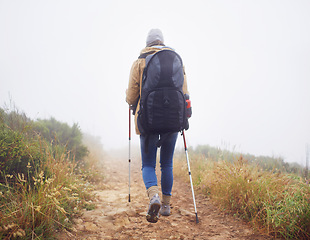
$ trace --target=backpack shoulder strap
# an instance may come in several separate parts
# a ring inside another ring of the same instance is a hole
[[[149,51],[151,52],[142,53],[138,58],[138,59],[142,59],[147,57],[147,56],[155,53],[157,51]]]

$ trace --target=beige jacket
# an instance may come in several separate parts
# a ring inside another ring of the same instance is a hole
[[[140,106],[140,99],[139,97],[141,92],[142,79],[143,71],[145,67],[145,58],[138,58],[133,64],[130,73],[128,88],[126,92],[126,102],[130,105],[135,105],[139,98],[139,100],[135,114],[135,125],[136,133],[140,136],[140,132],[137,125],[137,119],[138,113]],[[164,49],[169,49],[171,48],[153,46],[151,47],[147,47],[142,50],[140,54],[142,54],[150,52],[154,53]],[[184,94],[189,94],[187,88],[187,81],[185,71],[184,72],[184,79],[183,90]],[[184,70],[184,65],[183,68]]]

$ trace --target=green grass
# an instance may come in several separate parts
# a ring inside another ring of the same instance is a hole
[[[209,195],[212,200],[222,209],[231,213],[251,223],[256,229],[275,237],[282,237],[288,239],[310,239],[310,186],[306,183],[302,177],[292,174],[269,171],[265,171],[253,163],[250,164],[241,156],[233,162],[228,162],[224,160],[218,161],[192,153],[191,162],[191,166],[193,181],[196,188]],[[175,174],[185,177],[188,177],[185,161],[183,157],[181,165],[180,161],[175,161]]]
[[[102,157],[102,146],[98,146],[97,153],[92,149],[89,155],[75,161],[75,156],[67,145],[63,145],[45,138],[40,132],[33,128],[34,123],[23,114],[15,112],[7,113],[0,108],[0,228],[0,239],[53,239],[54,233],[62,229],[70,230],[72,223],[72,219],[76,216],[80,215],[83,208],[92,209],[96,207],[91,202],[93,196],[89,195],[92,188],[91,181],[99,181],[103,179],[99,162]],[[82,149],[88,149],[78,141],[78,146]],[[88,141],[85,145],[95,145]]]
[[[49,156],[42,169],[49,169],[49,173],[50,177],[46,177],[43,171],[30,177],[23,174],[11,175],[5,175],[5,182],[0,184],[1,193],[0,204],[0,213],[1,217],[0,222],[0,239],[20,238],[27,239],[46,239],[52,237],[55,230],[65,228],[70,229],[72,217],[77,214],[84,205],[86,201],[90,199],[84,184],[74,173],[74,163],[65,158],[66,154],[61,155],[54,158],[52,154],[48,154]],[[29,163],[29,168],[32,166]]]

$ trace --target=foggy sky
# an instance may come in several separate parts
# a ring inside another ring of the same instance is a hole
[[[310,2],[306,0],[208,1],[158,1],[154,3],[143,1],[58,0],[48,1],[10,1],[0,0],[0,106],[7,104],[12,100],[18,108],[33,119],[54,117],[58,120],[71,124],[78,123],[83,131],[100,137],[105,149],[122,147],[128,145],[128,106],[125,102],[125,90],[128,84],[129,71],[133,62],[139,55],[140,50],[145,47],[146,35],[151,28],[160,28],[163,33],[166,45],[173,47],[182,56],[186,71],[193,109],[193,116],[190,120],[190,129],[187,134],[188,145],[206,144],[233,149],[240,152],[262,155],[282,156],[286,161],[305,162],[305,145],[310,142],[310,33]],[[133,137],[133,144],[139,144],[139,137]]]

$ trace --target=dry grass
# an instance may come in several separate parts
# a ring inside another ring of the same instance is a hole
[[[195,154],[191,158],[191,166],[193,181],[196,188],[202,190],[205,194],[209,194],[212,200],[220,206],[224,210],[228,211],[245,220],[252,223],[255,228],[270,235],[278,237],[283,237],[287,239],[310,239],[310,186],[300,177],[292,174],[276,173],[261,170],[259,167],[252,164],[248,164],[241,156],[232,163],[224,161],[214,161]],[[177,157],[183,161],[175,161],[175,174],[184,178],[188,178],[187,166],[184,157]]]
[[[71,225],[71,219],[75,214],[79,214],[79,211],[90,198],[87,193],[86,185],[74,173],[75,164],[70,161],[65,153],[54,156],[56,154],[49,151],[47,146],[46,150],[47,160],[40,167],[41,171],[35,171],[34,175],[25,176],[24,174],[17,174],[16,176],[8,175],[5,176],[5,183],[0,184],[0,239],[49,239],[57,229],[64,228],[68,229]],[[44,172],[48,172],[49,177],[46,176]],[[31,162],[27,166],[31,169]]]
[[[90,209],[94,207],[90,193],[93,186],[92,182],[103,180],[102,170],[100,162],[103,158],[102,145],[98,146],[99,140],[89,136],[85,144],[90,149],[88,157],[84,158],[88,151],[81,143],[82,134],[76,124],[71,128],[66,124],[60,123],[53,119],[45,125],[39,125],[27,118],[25,114],[21,114],[16,110],[12,111],[0,109],[0,235],[0,239],[53,239],[53,234],[60,229],[70,229],[72,217],[80,214],[83,208]],[[56,135],[62,136],[62,141],[57,140]],[[75,153],[78,158],[75,163]],[[51,139],[50,135],[56,136]],[[54,129],[57,133],[50,130]]]

